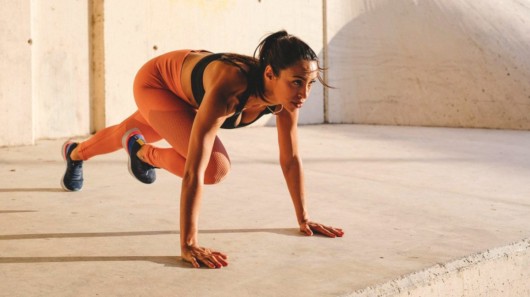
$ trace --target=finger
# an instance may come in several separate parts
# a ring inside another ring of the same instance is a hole
[[[207,258],[203,258],[198,260],[207,266],[207,267],[212,268],[216,268],[215,264]]]
[[[217,260],[221,263],[222,266],[228,266],[228,262],[226,261],[222,258],[218,258]]]
[[[200,264],[198,262],[195,257],[190,257],[192,258],[188,261],[195,267],[193,268],[200,268]]]
[[[335,234],[337,234],[337,236],[342,237],[344,235],[344,231],[341,230],[343,229],[335,229]]]
[[[323,226],[321,225],[317,225],[315,228],[316,231],[323,235],[334,238],[336,235],[328,230]]]
[[[320,225],[321,227],[330,232],[334,234],[335,236],[342,237],[344,234],[343,230],[340,228],[336,228],[329,226],[324,225]]]
[[[228,260],[228,256],[225,254],[220,252],[214,251],[216,252],[212,252],[212,254],[220,257],[226,260],[227,258]]]
[[[218,262],[223,266],[228,266],[228,262],[226,260],[228,259],[227,255],[218,252],[214,252],[213,254]]]
[[[209,257],[209,259],[215,266],[215,268],[222,268],[223,266],[221,262],[220,264],[220,262],[216,256],[213,255]]]
[[[299,230],[307,236],[312,236],[313,234],[313,233],[310,227],[307,226],[303,227]]]
[[[336,236],[341,237],[344,235],[344,231],[343,233],[342,229],[335,228],[331,228],[331,232],[333,232]]]

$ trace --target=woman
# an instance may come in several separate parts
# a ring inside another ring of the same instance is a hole
[[[139,110],[120,124],[103,129],[84,142],[78,143],[67,141],[62,150],[67,168],[61,184],[66,191],[79,191],[83,185],[82,162],[94,156],[115,151],[123,147],[129,155],[129,172],[143,183],[153,183],[156,177],[155,168],[163,168],[182,178],[180,213],[180,233],[182,258],[198,268],[201,263],[211,268],[220,268],[229,264],[225,254],[202,247],[198,243],[198,217],[203,185],[219,183],[230,170],[230,159],[217,134],[219,128],[237,128],[249,125],[263,115],[272,113],[276,115],[280,154],[280,163],[293,202],[301,232],[309,236],[316,232],[331,237],[343,236],[342,230],[310,221],[305,206],[302,165],[298,150],[297,125],[299,110],[308,96],[312,85],[320,76],[316,53],[305,43],[283,30],[268,36],[259,44],[254,54],[259,51],[259,59],[236,54],[214,54],[204,51],[179,50],[162,55],[149,61],[139,70],[134,83],[134,96]],[[165,138],[172,148],[159,148],[149,144]]]

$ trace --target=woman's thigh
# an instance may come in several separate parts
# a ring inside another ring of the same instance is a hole
[[[186,158],[188,154],[188,147],[191,134],[192,125],[196,115],[196,110],[167,89],[145,88],[135,88],[135,96],[139,111],[153,129],[163,138],[182,156]],[[213,148],[212,156],[220,154],[225,156],[228,161],[228,155],[220,139],[216,137]]]

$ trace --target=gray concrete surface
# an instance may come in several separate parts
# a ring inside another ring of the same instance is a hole
[[[62,140],[39,141],[36,146],[0,148],[0,296],[343,296],[370,286],[376,286],[425,269],[530,237],[530,131],[512,131],[344,125],[301,126],[300,139],[305,168],[310,214],[314,220],[341,227],[347,232],[344,238],[304,237],[298,233],[293,209],[278,165],[275,128],[263,127],[221,132],[221,137],[232,158],[232,172],[222,184],[206,187],[200,221],[200,244],[226,252],[230,258],[230,265],[220,270],[194,269],[179,259],[178,207],[180,179],[160,170],[156,184],[146,186],[137,182],[127,173],[125,153],[121,152],[95,158],[85,163],[85,188],[79,193],[62,192],[59,182],[65,168],[59,152]]]
[[[446,263],[440,263],[426,269],[402,276],[388,282],[367,287],[348,294],[343,295],[340,297],[364,297],[381,296],[404,297],[446,297],[450,296],[467,297],[514,297],[518,296],[525,297],[530,296],[530,239],[525,239],[515,243],[491,249],[484,252],[480,252]]]

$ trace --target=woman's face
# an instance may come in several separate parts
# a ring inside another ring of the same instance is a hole
[[[270,71],[265,70],[265,74],[270,80],[270,89],[272,94],[271,98],[274,103],[283,105],[283,107],[290,111],[293,111],[302,107],[304,102],[309,96],[312,84],[316,81],[318,73],[318,67],[316,61],[301,60],[290,67],[280,71],[279,76],[274,76],[270,67]]]

